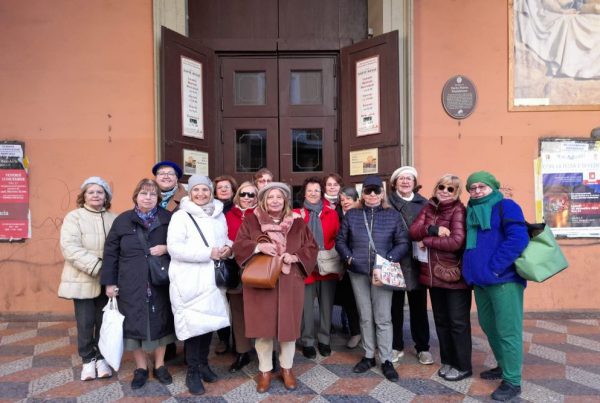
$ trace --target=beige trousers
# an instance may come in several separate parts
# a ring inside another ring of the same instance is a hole
[[[256,349],[259,362],[259,370],[262,372],[267,372],[271,371],[273,367],[272,362],[273,346],[274,340],[270,338],[257,338],[255,341],[255,349]],[[281,368],[287,369],[291,369],[293,365],[293,360],[295,352],[295,344],[294,340],[289,342],[280,342],[279,365],[280,363]]]

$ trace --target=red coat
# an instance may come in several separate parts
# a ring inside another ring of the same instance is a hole
[[[275,289],[261,289],[243,286],[243,294],[246,337],[251,338],[276,338],[280,341],[294,341],[300,337],[300,329],[304,300],[304,278],[310,274],[315,266],[318,248],[309,229],[301,218],[296,218],[288,233],[286,240],[286,252],[295,255],[299,258],[299,262],[292,264],[290,274],[281,274]],[[233,245],[235,259],[242,268],[254,253],[257,238],[263,234],[258,219],[254,213],[246,216],[239,230],[236,240]]]
[[[325,199],[323,199],[323,207],[320,215],[319,216],[323,229],[324,245],[325,249],[329,250],[335,247],[335,239],[339,230],[340,225],[338,215],[334,206]],[[336,274],[329,274],[325,276],[320,275],[316,266],[314,270],[305,280],[305,284],[311,284],[316,281],[329,280],[339,280],[339,276]],[[310,217],[310,212],[304,208],[297,209],[294,209],[294,212],[301,216],[307,225]]]
[[[246,216],[252,215],[254,208],[249,208],[243,211],[235,204],[225,215],[227,223],[228,229],[228,236],[230,240],[235,241],[238,231],[243,221]]]
[[[428,249],[428,263],[421,262],[419,282],[428,287],[435,287],[453,289],[464,289],[468,288],[463,278],[454,283],[446,282],[434,276],[432,269],[436,263],[451,264],[460,264],[464,247],[466,235],[465,221],[466,210],[462,203],[458,200],[447,203],[438,203],[437,199],[432,198],[419,214],[410,227],[410,238],[415,241],[422,241]],[[428,229],[430,225],[443,226],[450,230],[450,236],[446,237],[433,236],[429,234]]]

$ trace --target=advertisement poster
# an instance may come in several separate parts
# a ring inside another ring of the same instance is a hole
[[[28,179],[28,175],[26,170],[27,162],[24,156],[24,144],[16,141],[3,141],[0,145],[0,239],[4,241],[12,241],[25,239],[30,237],[29,194]]]
[[[208,176],[208,153],[194,150],[184,149],[183,152],[183,159],[184,175],[191,175],[196,174],[201,175]]]
[[[356,62],[356,120],[357,136],[361,136],[375,134],[381,132],[380,121],[380,98],[379,75],[379,56],[370,57]]]
[[[377,147],[372,149],[368,149],[350,152],[350,176],[372,174],[378,173],[378,151]]]
[[[552,229],[554,234],[569,237],[600,237],[600,142],[589,141],[564,140],[566,141],[548,141],[542,142],[540,161],[540,169],[542,192],[542,203],[543,219]]]
[[[183,136],[204,139],[203,116],[202,73],[202,64],[189,58],[181,57],[181,76],[182,128]]]

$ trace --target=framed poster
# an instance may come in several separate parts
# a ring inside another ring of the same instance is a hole
[[[593,110],[600,109],[600,6],[591,1],[531,0],[508,0],[509,18],[509,110]]]
[[[552,230],[555,235],[570,237],[600,237],[600,141],[593,139],[559,138],[555,139],[542,139],[540,143],[539,174],[537,179],[541,193],[541,208],[543,220]]]
[[[183,166],[185,175],[193,175],[195,174],[207,176],[209,175],[208,162],[208,153],[200,151],[187,149],[183,149]]]
[[[378,173],[378,151],[377,147],[372,149],[368,149],[355,151],[350,152],[350,176],[373,174]]]
[[[376,134],[381,132],[380,100],[379,65],[379,55],[356,61],[356,124],[357,136]]]
[[[204,139],[203,110],[203,105],[202,64],[191,59],[181,56],[181,86],[182,118],[182,136]]]

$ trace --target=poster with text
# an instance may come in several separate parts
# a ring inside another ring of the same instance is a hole
[[[600,142],[580,141],[557,141],[553,142],[543,142],[540,156],[541,162],[540,173],[541,173],[543,217],[545,222],[552,228],[554,234],[570,237],[600,237]]]
[[[381,132],[380,117],[380,104],[379,69],[379,55],[365,59],[356,62],[356,120],[357,136],[361,136],[375,134]]]
[[[29,201],[28,178],[25,169],[0,169],[0,239],[9,240],[21,239],[29,237]]]
[[[204,139],[203,116],[202,69],[202,64],[189,58],[181,57],[181,84],[182,118],[182,131],[184,136]]]
[[[199,175],[208,176],[209,172],[208,165],[208,153],[194,150],[184,149],[183,152],[183,159],[184,175],[192,175],[196,174]]]

